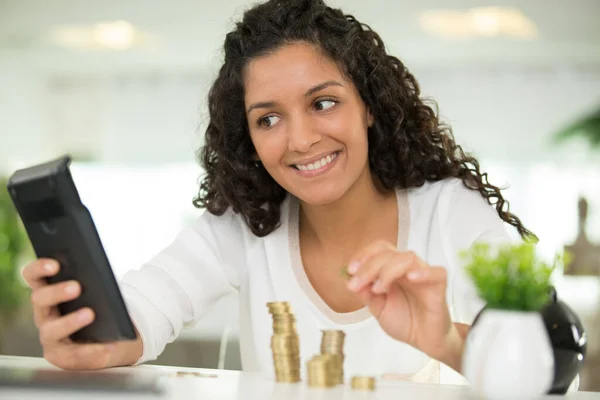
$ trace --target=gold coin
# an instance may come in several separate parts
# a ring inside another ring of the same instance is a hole
[[[353,376],[351,380],[351,388],[355,390],[375,390],[375,379],[374,377],[362,376]]]
[[[270,302],[266,304],[271,314],[279,314],[288,313],[292,310],[288,302]]]
[[[343,352],[343,349],[345,334],[343,331],[335,330],[322,330],[321,350],[322,352],[341,353]]]
[[[339,373],[335,367],[335,358],[327,354],[317,354],[307,362],[307,371],[308,385],[311,387],[316,387],[323,388],[335,386],[338,382],[338,377]]]
[[[344,379],[343,369],[344,357],[343,349],[345,334],[342,330],[322,330],[321,351],[321,355],[330,355],[332,366],[330,372],[331,378],[338,384],[344,384]]]
[[[343,266],[341,270],[341,274],[343,278],[347,280],[351,278],[353,276],[348,272],[347,267],[348,266]]]
[[[296,319],[288,302],[268,302],[267,306],[272,317],[273,334],[271,337],[271,346],[276,382],[283,382],[292,383],[300,381],[300,366],[299,339],[296,329]]]
[[[296,334],[286,333],[282,334],[273,334],[272,337],[272,342],[289,343],[298,343],[300,337]]]
[[[285,301],[287,302],[268,302],[267,305],[270,308],[274,307],[278,307],[282,306],[289,307],[289,302]]]

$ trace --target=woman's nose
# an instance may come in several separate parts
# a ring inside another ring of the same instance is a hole
[[[295,117],[288,126],[289,127],[288,134],[288,150],[290,151],[304,153],[310,149],[312,145],[319,142],[322,138],[322,136],[308,118],[299,117]]]

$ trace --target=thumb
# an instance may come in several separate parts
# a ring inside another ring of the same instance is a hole
[[[366,287],[355,293],[362,301],[365,306],[368,306],[371,313],[374,317],[378,319],[385,305],[386,301],[386,294],[373,294],[370,287]]]
[[[359,298],[364,305],[367,306],[369,305],[374,295],[371,290],[369,285],[356,292],[355,293]]]

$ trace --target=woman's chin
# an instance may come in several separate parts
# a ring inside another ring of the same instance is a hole
[[[323,206],[332,204],[339,200],[341,196],[340,190],[316,190],[310,191],[304,190],[302,191],[297,191],[295,195],[299,200],[307,205],[312,206]]]

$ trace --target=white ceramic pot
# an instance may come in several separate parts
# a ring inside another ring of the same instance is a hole
[[[554,363],[552,347],[541,316],[538,312],[524,312],[486,309],[468,335],[463,360],[463,374],[470,382],[475,391],[491,400],[524,400],[545,394],[551,387],[554,371]]]

